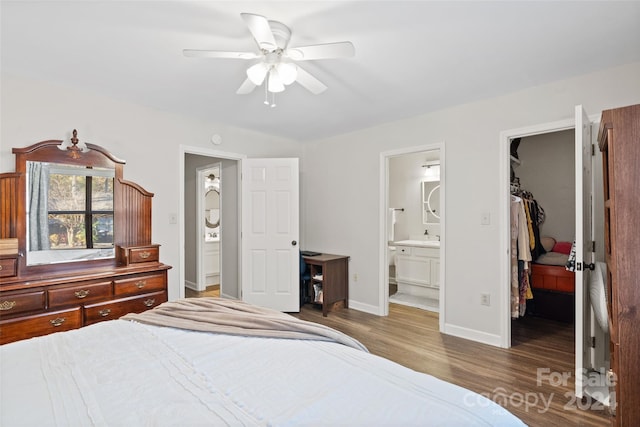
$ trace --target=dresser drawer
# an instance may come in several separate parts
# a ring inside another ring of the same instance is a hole
[[[118,255],[120,262],[126,265],[159,261],[159,245],[134,246],[118,246],[117,249]]]
[[[162,291],[166,290],[166,282],[164,274],[153,274],[151,275],[143,275],[114,281],[114,294],[117,296],[132,295],[155,291]]]
[[[17,258],[13,257],[9,258],[0,258],[0,277],[12,277],[17,275]]]
[[[72,286],[49,289],[48,291],[49,307],[52,308],[77,304],[84,304],[95,301],[109,299],[112,295],[112,281],[104,281],[95,283],[85,283]]]
[[[162,291],[126,298],[85,306],[84,311],[85,325],[91,324],[106,320],[111,320],[119,318],[124,315],[130,313],[139,313],[147,310],[167,301],[167,291]]]
[[[3,344],[28,338],[45,335],[56,332],[65,331],[78,328],[82,326],[82,312],[80,306],[72,309],[45,313],[13,319],[0,321],[0,344]]]
[[[45,309],[45,291],[41,289],[39,290],[12,292],[5,292],[0,294],[0,317],[7,317],[22,313],[36,311]]]
[[[129,262],[132,263],[153,262],[157,262],[159,259],[159,247],[143,247],[141,248],[131,248],[129,256]]]

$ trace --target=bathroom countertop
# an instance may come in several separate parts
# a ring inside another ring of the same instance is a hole
[[[402,240],[398,241],[394,241],[392,244],[396,246],[409,246],[417,247],[440,248],[440,241],[436,240]]]

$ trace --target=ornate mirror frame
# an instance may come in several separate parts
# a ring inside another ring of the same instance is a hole
[[[123,180],[123,166],[126,162],[118,158],[102,147],[91,143],[78,144],[77,131],[74,130],[71,142],[59,140],[49,140],[40,142],[24,148],[12,148],[16,158],[15,173],[0,173],[0,188],[2,192],[2,205],[0,239],[9,238],[17,238],[18,242],[17,276],[29,276],[38,274],[104,267],[113,267],[124,264],[121,253],[117,248],[122,246],[151,245],[151,199],[154,195],[136,184]],[[114,243],[115,257],[111,258],[50,264],[28,265],[26,260],[27,240],[26,212],[27,204],[27,161],[56,163],[76,166],[109,168],[114,170],[114,196],[113,205],[114,227]]]

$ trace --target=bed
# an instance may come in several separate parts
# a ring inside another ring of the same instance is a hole
[[[170,426],[267,425],[271,426],[322,425],[384,425],[523,426],[522,422],[502,407],[475,393],[371,354],[356,340],[327,327],[240,302],[215,298],[200,298],[165,303],[145,313],[99,323],[79,329],[16,342],[0,346],[2,397],[0,401],[0,426]]]

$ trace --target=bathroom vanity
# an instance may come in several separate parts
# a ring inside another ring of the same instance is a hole
[[[220,283],[220,243],[219,238],[212,238],[210,239],[205,239],[204,250],[203,256],[206,261],[203,265],[204,267],[205,281],[205,285],[214,285]]]
[[[401,240],[393,243],[396,248],[396,278],[399,294],[404,294],[424,298],[427,306],[437,309],[439,302],[440,254],[440,242],[428,240]]]

